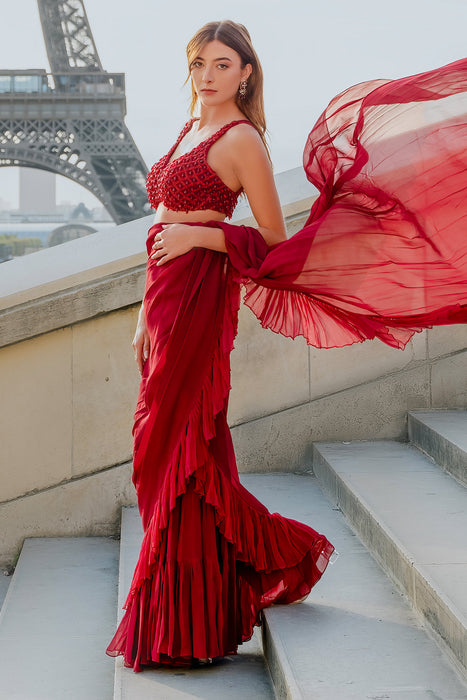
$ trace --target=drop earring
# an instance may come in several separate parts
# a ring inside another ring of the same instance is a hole
[[[244,80],[240,83],[239,90],[239,95],[240,99],[244,100],[246,98],[247,88],[248,84],[246,80]]]

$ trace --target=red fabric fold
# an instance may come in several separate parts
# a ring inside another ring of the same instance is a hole
[[[287,336],[303,335],[309,343],[318,347],[337,347],[375,337],[394,347],[403,348],[415,331],[435,325],[459,323],[467,321],[467,58],[439,69],[393,81],[370,81],[350,88],[334,99],[320,117],[307,140],[303,163],[309,179],[320,191],[304,228],[287,241],[267,250],[256,229],[222,223],[229,258],[247,289],[245,301],[264,326]]]

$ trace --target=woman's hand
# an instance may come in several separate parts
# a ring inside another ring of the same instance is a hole
[[[146,325],[145,313],[143,305],[142,305],[139,313],[137,325],[132,345],[135,355],[135,359],[137,364],[141,375],[143,372],[144,365],[149,356],[150,346],[150,340]]]
[[[163,230],[156,234],[152,248],[151,258],[157,260],[157,265],[162,265],[190,251],[196,244],[196,227],[181,223],[173,223],[171,224],[162,224]]]

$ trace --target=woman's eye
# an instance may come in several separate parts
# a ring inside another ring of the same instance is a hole
[[[228,68],[227,64],[218,64],[218,68],[224,69]]]
[[[202,65],[200,61],[194,61],[191,65],[191,69],[195,68],[199,68]]]

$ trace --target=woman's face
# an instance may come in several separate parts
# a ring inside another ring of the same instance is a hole
[[[251,63],[242,68],[240,55],[234,50],[217,40],[213,40],[205,45],[191,63],[190,72],[195,90],[202,105],[207,106],[216,106],[229,101],[234,101],[238,92],[240,82],[248,78],[252,70]]]

